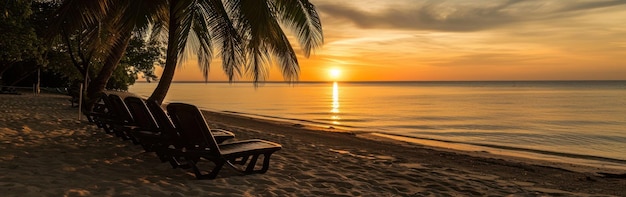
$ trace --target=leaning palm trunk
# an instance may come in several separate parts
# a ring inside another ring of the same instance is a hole
[[[121,38],[120,42],[114,44],[110,52],[106,58],[103,66],[96,78],[90,82],[87,88],[86,102],[85,103],[84,108],[90,110],[98,97],[99,94],[104,91],[105,88],[108,81],[117,67],[127,48],[131,39],[132,31],[126,31],[120,34]]]
[[[167,54],[165,66],[162,74],[159,81],[158,85],[149,98],[149,100],[153,100],[160,104],[162,103],[168,91],[174,76],[178,59],[179,51],[179,45],[178,38],[180,33],[179,28],[180,25],[175,8],[179,1],[175,0],[170,1],[170,10],[169,19],[170,23],[168,27],[168,41]]]
[[[176,60],[170,61],[169,62],[170,56],[169,54],[167,57],[165,66],[162,74],[159,80],[159,82],[156,88],[153,92],[151,96],[150,95],[149,100],[153,100],[161,104],[166,96],[174,76],[176,68]],[[176,55],[172,55],[172,58],[177,58],[177,53]]]

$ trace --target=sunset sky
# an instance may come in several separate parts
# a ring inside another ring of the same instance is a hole
[[[323,0],[312,0],[321,16],[326,44],[308,59],[304,58],[298,46],[293,47],[298,50],[301,69],[300,81],[324,81],[329,80],[352,81],[388,81],[399,80],[408,81],[457,80],[626,80],[626,1],[620,0],[482,0],[478,1],[456,0],[397,0],[389,1],[371,0],[349,1]],[[176,74],[175,81],[190,81],[203,80],[195,61],[189,61]],[[228,80],[221,70],[221,62],[213,62],[209,81]],[[272,69],[268,81],[283,81],[278,70]]]

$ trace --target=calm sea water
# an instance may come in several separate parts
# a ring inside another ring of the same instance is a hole
[[[588,161],[608,162],[620,166],[626,166],[626,81],[550,81],[546,82],[378,82],[300,83],[293,85],[278,83],[266,83],[257,88],[247,83],[173,83],[165,102],[188,102],[207,110],[233,112],[260,117],[273,118],[302,123],[346,128],[356,131],[369,131],[429,140],[516,152],[580,159]],[[148,97],[155,87],[156,83],[139,83],[131,86],[130,91]]]

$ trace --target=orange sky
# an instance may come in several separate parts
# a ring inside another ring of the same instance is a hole
[[[321,15],[324,29],[325,44],[308,59],[304,58],[298,46],[293,47],[298,50],[301,69],[300,81],[315,81],[338,80],[344,81],[391,80],[601,80],[626,80],[626,2],[619,0],[528,0],[524,1],[502,0],[467,1],[461,0],[402,0],[386,1],[370,0],[354,1],[312,0]],[[175,75],[175,81],[203,81],[195,60],[190,60]],[[228,80],[221,70],[220,60],[213,62],[209,80],[214,81]],[[268,81],[283,81],[278,70],[272,69]],[[334,80],[329,73],[332,68],[341,70],[341,75]]]

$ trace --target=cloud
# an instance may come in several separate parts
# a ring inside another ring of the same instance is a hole
[[[557,57],[551,57],[548,55],[519,54],[514,54],[491,52],[487,52],[485,53],[477,53],[448,58],[444,61],[437,63],[433,63],[430,65],[437,66],[452,67],[456,67],[495,66],[501,67],[506,66],[534,65],[537,62],[548,62],[555,59]]]
[[[560,12],[567,12],[574,11],[589,10],[593,9],[609,7],[618,6],[626,4],[626,1],[620,0],[595,0],[593,1],[573,1],[572,3],[568,4],[561,9]]]
[[[389,7],[376,11],[368,11],[353,5],[330,3],[317,4],[318,10],[330,19],[337,20],[347,20],[359,27],[367,29],[372,28],[382,28],[416,30],[432,30],[454,32],[468,32],[492,29],[522,22],[538,21],[565,18],[578,16],[595,9],[623,6],[626,2],[622,0],[595,0],[591,1],[571,0],[564,1],[550,0],[528,0],[488,1],[477,1],[471,2],[448,0],[440,0],[436,1],[413,1],[403,6]]]

